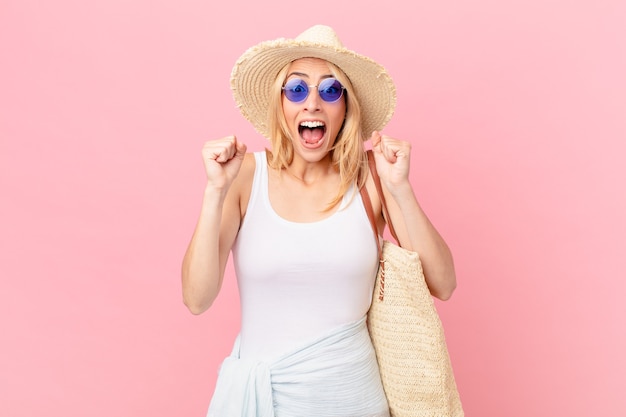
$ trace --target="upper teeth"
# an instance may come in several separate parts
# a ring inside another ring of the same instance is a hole
[[[301,122],[300,125],[301,126],[309,128],[313,128],[320,127],[324,126],[324,123],[320,121],[303,121],[305,122]]]

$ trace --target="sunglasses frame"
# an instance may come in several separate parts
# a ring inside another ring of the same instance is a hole
[[[340,100],[343,96],[346,89],[337,79],[332,77],[330,78],[326,78],[316,85],[311,85],[307,84],[305,80],[301,78],[293,78],[287,81],[281,89],[285,95],[288,100],[294,103],[302,103],[308,98],[310,93],[313,88],[317,88],[318,94],[323,101],[327,103],[334,103]],[[339,85],[341,92],[337,98],[333,100],[327,100],[324,98],[324,94],[325,89],[320,89],[321,85],[332,80],[331,87],[336,83]],[[291,99],[287,91],[292,91],[287,88],[288,84],[293,82],[299,82],[295,85],[306,87],[306,94],[301,100],[297,101]]]

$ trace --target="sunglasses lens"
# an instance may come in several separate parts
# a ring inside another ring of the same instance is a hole
[[[291,101],[297,103],[304,101],[308,95],[309,91],[308,85],[302,79],[296,78],[288,81],[283,88],[286,98]]]
[[[322,81],[319,85],[319,92],[320,96],[324,101],[329,102],[334,102],[340,99],[343,94],[343,87],[339,81],[333,78],[329,78]]]
[[[288,81],[283,88],[284,93],[287,99],[295,103],[303,102],[308,97],[309,91],[309,86],[303,79],[295,78]],[[339,81],[333,78],[327,78],[320,83],[318,87],[319,94],[322,100],[330,103],[335,102],[342,97],[344,88]]]

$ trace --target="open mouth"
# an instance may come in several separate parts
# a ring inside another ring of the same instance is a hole
[[[316,144],[320,142],[324,136],[326,131],[326,127],[324,123],[320,121],[302,121],[298,127],[299,134],[306,144],[312,145]]]

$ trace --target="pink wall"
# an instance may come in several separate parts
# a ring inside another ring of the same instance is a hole
[[[272,0],[250,3],[193,1],[70,1],[2,0],[0,14],[0,416],[204,416],[219,363],[229,349],[238,325],[238,307],[232,269],[215,308],[196,318],[180,302],[179,265],[198,212],[204,177],[199,151],[204,140],[235,133],[255,151],[265,145],[235,110],[227,81],[233,63],[245,48],[261,40],[294,35],[315,22],[334,25],[346,45],[383,62],[397,82],[399,108],[386,133],[414,142],[413,180],[422,203],[454,250],[460,286],[450,302],[438,303],[468,417],[626,416],[622,382],[626,367],[624,241],[626,125],[626,4],[621,0],[572,1],[556,0],[393,2],[377,3],[322,1],[310,6]]]

